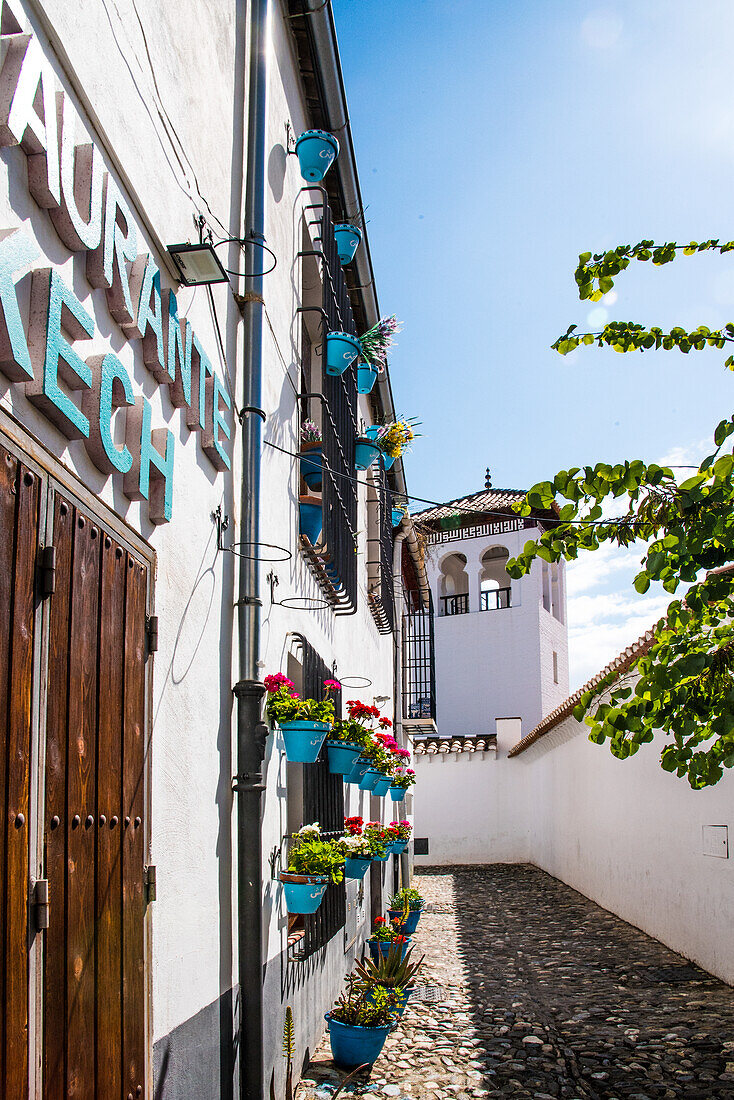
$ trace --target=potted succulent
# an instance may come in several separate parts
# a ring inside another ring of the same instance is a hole
[[[388,914],[391,920],[397,918],[401,919],[405,934],[412,936],[416,929],[425,905],[425,899],[415,889],[404,887],[390,898],[389,903]]]
[[[387,826],[388,842],[389,850],[394,854],[400,854],[406,850],[412,833],[412,826],[409,821],[404,820],[400,822],[393,822]]]
[[[320,182],[339,153],[339,142],[334,135],[325,131],[316,129],[306,131],[297,138],[295,145],[295,151],[298,158],[302,178],[309,182]]]
[[[376,960],[383,956],[387,956],[392,945],[399,949],[402,959],[405,955],[411,942],[409,937],[405,935],[400,919],[389,922],[383,917],[376,917],[372,932],[367,942],[371,957]]]
[[[321,431],[314,421],[306,420],[301,427],[300,474],[309,489],[321,492],[323,475],[322,458],[322,438]]]
[[[333,228],[336,242],[339,259],[342,265],[347,265],[353,260],[362,237],[361,230],[353,224],[347,223],[335,224]]]
[[[309,914],[316,911],[330,882],[337,883],[342,881],[344,858],[341,853],[338,842],[321,838],[319,823],[304,825],[295,836],[289,850],[287,871],[280,871],[279,877],[284,889],[287,911],[292,914]]]
[[[411,958],[414,948],[410,948],[404,956],[399,945],[392,944],[386,956],[382,955],[377,959],[363,959],[355,964],[355,974],[367,991],[368,998],[373,999],[373,989],[378,988],[383,989],[392,995],[398,1015],[402,1016],[409,998],[415,987],[415,978],[421,968],[425,955],[417,962],[413,962]]]
[[[313,763],[318,758],[321,747],[334,719],[334,705],[329,693],[340,688],[338,682],[333,680],[324,681],[326,693],[324,700],[302,699],[292,690],[295,684],[281,673],[265,677],[264,683],[268,693],[266,709],[270,721],[277,723],[283,734],[287,759],[292,762]]]
[[[390,789],[391,798],[395,801],[402,801],[405,797],[406,792],[416,781],[415,773],[413,769],[407,768],[396,768]]]
[[[301,494],[299,498],[299,526],[301,534],[305,536],[312,545],[316,544],[320,537],[323,525],[322,497],[311,494]]]
[[[388,1034],[396,1027],[397,1015],[393,997],[387,989],[374,987],[375,995],[368,1000],[368,991],[356,976],[350,976],[345,979],[347,988],[346,994],[341,994],[330,1011],[324,1016],[327,1022],[333,1059],[337,1065],[350,1070],[363,1065],[372,1065],[380,1055]]]
[[[361,352],[360,340],[354,335],[341,331],[333,331],[326,334],[326,373],[332,375],[341,375],[348,369]]]

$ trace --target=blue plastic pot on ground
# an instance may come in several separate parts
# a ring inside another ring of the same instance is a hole
[[[341,741],[327,741],[328,766],[330,773],[348,775],[352,770],[361,752],[360,747]]]
[[[361,352],[361,346],[357,337],[345,332],[336,331],[327,333],[326,340],[326,373],[332,375],[342,375]]]
[[[361,880],[370,866],[371,862],[369,858],[361,859],[363,858],[345,857],[345,877],[349,879],[354,879]]]
[[[309,488],[320,492],[322,485],[323,472],[322,467],[322,446],[320,443],[311,446],[308,450],[303,449],[300,458],[300,473]]]
[[[368,767],[362,779],[359,784],[359,789],[371,792],[381,775],[381,773],[376,769],[369,766]]]
[[[336,242],[339,259],[342,265],[348,264],[353,260],[362,237],[361,230],[352,224],[343,223],[334,225],[333,229]]]
[[[359,784],[362,780],[367,770],[370,766],[370,763],[368,759],[358,757],[351,772],[346,779],[346,782],[354,784]]]
[[[414,989],[414,985],[404,989],[402,994],[394,997],[395,1009],[400,1017],[402,1017],[411,994]],[[369,990],[366,995],[366,1000],[370,1002],[374,1001],[374,990]],[[388,993],[392,992],[390,988],[377,983],[381,989],[385,989]]]
[[[301,174],[303,179],[310,182],[320,182],[339,153],[339,143],[335,136],[325,131],[319,130],[308,130],[301,134],[296,141],[295,149],[299,162]]]
[[[315,912],[321,903],[328,884],[328,878],[317,876],[303,876],[293,875],[283,872],[280,876],[284,891],[287,911],[291,914],[310,914]]]
[[[355,446],[355,469],[359,471],[365,471],[371,464],[377,460],[381,452],[379,448],[376,444],[365,438],[357,439]]]
[[[393,944],[391,941],[377,941],[370,939],[367,942],[371,957],[376,962],[380,961],[380,957],[387,957]],[[412,942],[407,936],[405,942],[401,945],[401,951],[400,958],[403,959]]]
[[[313,500],[301,498],[299,502],[299,524],[300,532],[307,537],[310,543],[314,545],[318,542],[323,528],[323,512],[321,502],[317,503]]]
[[[408,841],[391,841],[388,846],[391,853],[397,855],[402,854],[406,850],[408,845]]]
[[[406,792],[404,788],[400,787],[392,786],[390,788],[390,794],[393,801],[397,802],[402,801],[405,797]]]
[[[345,1069],[353,1069],[364,1064],[373,1064],[379,1056],[384,1046],[387,1037],[393,1028],[393,1024],[377,1028],[368,1028],[345,1024],[335,1020],[328,1013],[324,1016],[327,1021],[333,1060],[336,1064]]]
[[[403,924],[404,933],[408,936],[412,936],[415,932],[422,913],[422,909],[412,909]],[[388,915],[391,922],[395,919],[402,919],[402,910],[388,909]]]
[[[369,394],[373,388],[379,372],[377,367],[370,363],[360,362],[357,367],[357,392],[364,395]]]
[[[330,728],[328,723],[304,720],[278,723],[283,735],[287,760],[291,762],[312,763],[317,760],[323,743]]]
[[[374,795],[378,797],[384,797],[389,789],[390,785],[390,777],[388,776],[381,775],[372,789]]]
[[[403,518],[404,512],[400,509],[393,508],[391,511],[392,524],[394,528],[395,527],[399,526]]]

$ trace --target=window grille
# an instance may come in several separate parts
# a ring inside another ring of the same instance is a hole
[[[511,587],[498,588],[482,590],[480,594],[480,610],[492,610],[505,609],[511,607]]]
[[[445,596],[440,597],[441,615],[446,616],[469,613],[468,593]]]
[[[387,634],[394,631],[394,603],[393,558],[394,536],[391,511],[392,495],[387,482],[387,474],[381,462],[368,490],[368,579],[370,608],[380,633]]]
[[[435,660],[432,598],[430,594],[427,606],[422,606],[416,591],[405,590],[405,614],[403,624],[403,718],[408,719],[436,719],[436,693]]]
[[[303,765],[303,811],[304,823],[319,822],[322,833],[331,836],[342,835],[344,827],[344,785],[342,776],[331,774],[328,769],[327,751],[325,745],[316,763]],[[315,914],[304,916],[305,935],[298,947],[298,958],[307,958],[331,940],[346,923],[346,891],[343,883],[328,886],[322,902]],[[325,693],[322,681],[332,677],[333,673],[315,650],[302,635],[295,635],[301,653],[303,693],[305,698],[321,699]],[[341,692],[334,695],[336,715],[341,716]]]

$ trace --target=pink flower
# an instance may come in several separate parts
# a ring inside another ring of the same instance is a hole
[[[277,673],[265,677],[264,682],[266,689],[270,694],[276,692],[282,687],[291,688],[295,685],[286,676],[281,673]]]
[[[334,679],[328,679],[323,682],[325,687],[329,690],[337,691],[341,689],[341,683]]]
[[[407,769],[406,772],[406,774],[410,775],[414,775],[416,774],[414,770],[412,769]]]

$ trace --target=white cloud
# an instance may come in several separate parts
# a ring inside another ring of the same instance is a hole
[[[587,315],[587,322],[591,330],[603,329],[608,319],[608,310],[601,306],[597,306],[591,309]]]
[[[673,446],[666,454],[656,460],[660,465],[679,466],[694,465],[698,467],[703,459],[715,449],[713,435],[693,443]]]
[[[628,571],[630,586],[632,578],[639,569],[640,558],[643,551],[643,546],[623,548],[605,542],[596,552],[582,552],[577,560],[567,565],[567,588],[569,600],[578,600],[582,594],[595,589],[599,590],[610,578],[617,578],[622,571]],[[618,590],[621,586],[619,579],[616,583]]]

